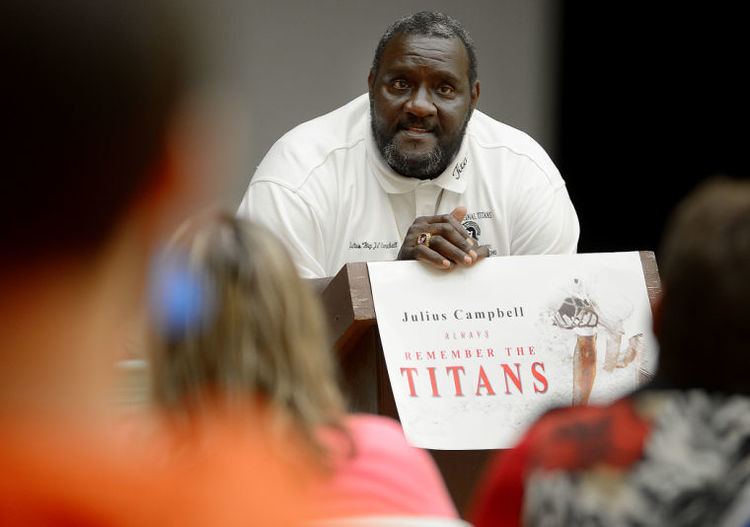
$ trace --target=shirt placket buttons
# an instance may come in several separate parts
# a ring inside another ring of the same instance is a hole
[[[437,186],[430,182],[422,182],[415,188],[415,194],[416,216],[431,216],[435,214],[436,199],[440,189]]]

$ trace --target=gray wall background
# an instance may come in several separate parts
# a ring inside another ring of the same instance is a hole
[[[398,17],[422,10],[442,11],[460,20],[472,36],[477,46],[481,87],[479,109],[495,118],[528,132],[556,159],[555,116],[557,95],[558,31],[559,2],[552,0],[469,0],[454,2],[444,0],[422,1],[303,0],[245,1],[221,0],[196,6],[202,46],[206,53],[204,65],[210,72],[233,82],[244,106],[237,111],[249,127],[250,139],[224,197],[226,207],[236,207],[257,165],[275,140],[297,124],[337,108],[367,90],[366,79],[376,44],[385,28]]]

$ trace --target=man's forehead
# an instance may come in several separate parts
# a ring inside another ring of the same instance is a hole
[[[385,47],[380,67],[386,69],[397,67],[403,67],[413,65],[421,65],[454,70],[458,73],[465,73],[468,69],[468,54],[462,41],[456,37],[448,38],[437,36],[410,34],[398,34]]]

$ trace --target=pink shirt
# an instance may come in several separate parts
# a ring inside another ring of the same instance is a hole
[[[457,512],[434,462],[427,452],[410,446],[406,441],[399,423],[389,418],[363,414],[350,416],[346,421],[354,442],[355,452],[350,456],[346,455],[348,443],[337,437],[329,441],[333,448],[342,452],[334,473],[316,492],[313,501],[320,518],[335,518],[357,516],[399,515],[404,516],[424,516],[458,518]]]

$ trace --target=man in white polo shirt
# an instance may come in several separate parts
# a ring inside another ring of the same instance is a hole
[[[287,133],[272,147],[256,171],[239,208],[239,214],[264,223],[285,241],[304,277],[333,276],[347,262],[404,259],[418,259],[443,270],[472,265],[484,256],[575,252],[579,233],[578,220],[559,172],[543,149],[527,135],[474,110],[480,93],[474,47],[467,33],[455,19],[439,13],[423,12],[396,21],[381,38],[368,79],[369,93],[330,113],[302,124]]]

